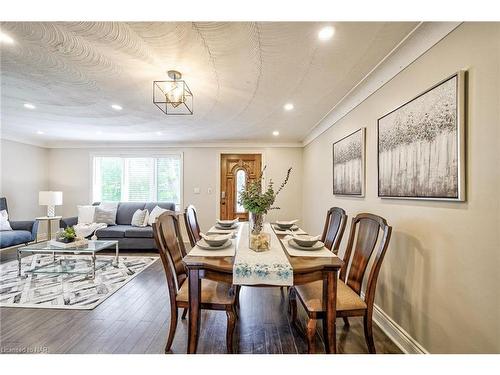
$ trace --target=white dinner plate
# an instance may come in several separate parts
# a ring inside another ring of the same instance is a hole
[[[223,245],[215,247],[208,245],[204,239],[201,239],[195,244],[202,249],[207,250],[218,250],[225,249],[231,246],[232,244],[232,242],[229,238]]]
[[[294,240],[295,239],[289,239],[288,242],[289,245],[294,248],[299,250],[312,251],[319,250],[323,248],[324,247],[324,243],[320,241],[317,242],[317,243],[310,247],[306,247],[298,245]]]

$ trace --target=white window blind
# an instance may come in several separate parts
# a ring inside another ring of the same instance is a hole
[[[155,189],[154,187],[155,183],[154,178],[155,171],[154,169],[155,159],[149,158],[127,158],[125,161],[125,171],[126,171],[124,180],[125,194],[125,201],[134,202],[141,202],[156,201]]]
[[[181,203],[181,166],[182,160],[180,155],[167,155],[159,157],[126,157],[104,156],[94,157],[93,186],[93,200],[103,202],[115,202],[119,201],[140,202],[162,201],[173,202],[179,207]]]

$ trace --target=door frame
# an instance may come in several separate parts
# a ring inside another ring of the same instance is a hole
[[[242,150],[236,149],[228,149],[226,150],[222,150],[217,153],[217,179],[215,191],[217,195],[217,199],[215,200],[216,208],[216,218],[220,218],[221,182],[221,154],[261,154],[261,167],[264,167],[266,164],[266,155],[265,150],[259,149],[255,150],[249,149]],[[264,172],[263,179],[265,184],[266,180],[266,172]]]

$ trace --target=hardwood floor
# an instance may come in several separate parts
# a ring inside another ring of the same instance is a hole
[[[10,308],[0,308],[0,353],[14,353],[22,350],[51,353],[163,353],[169,325],[169,301],[164,272],[159,260],[92,311]],[[241,310],[235,333],[235,347],[238,353],[307,353],[307,345],[304,336],[295,328],[290,326],[287,311],[287,300],[278,288],[260,288],[242,287],[240,299]],[[225,353],[226,348],[225,341],[226,317],[224,312],[202,311],[201,330],[197,353]],[[338,319],[338,353],[367,353],[361,319],[350,318],[350,328],[344,328],[342,320]],[[375,345],[378,353],[401,353],[398,347],[375,325],[374,330]],[[187,320],[180,319],[172,348],[173,353],[185,353],[187,342]],[[5,251],[0,254],[1,263],[15,258],[15,251]],[[318,325],[316,348],[322,352],[321,326]],[[302,327],[305,315],[299,307]]]

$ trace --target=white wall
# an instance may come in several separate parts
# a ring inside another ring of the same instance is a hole
[[[183,205],[194,204],[198,211],[201,230],[207,230],[218,216],[218,194],[220,182],[220,153],[228,152],[235,153],[263,153],[264,161],[268,166],[265,178],[271,178],[277,183],[281,182],[284,177],[289,166],[294,167],[289,183],[278,198],[275,205],[282,206],[281,210],[271,212],[268,219],[281,218],[301,218],[301,211],[302,187],[301,183],[302,169],[302,149],[297,147],[289,148],[285,147],[259,148],[232,148],[188,147],[175,149],[147,149],[152,153],[161,151],[168,152],[182,152],[184,160]],[[64,205],[61,211],[65,217],[76,215],[76,206],[80,204],[88,204],[91,200],[91,154],[110,151],[110,150],[70,148],[72,149],[49,149],[50,179],[50,186],[52,190],[61,190],[64,194]],[[201,194],[194,194],[194,187],[200,188]],[[146,151],[137,149],[129,149],[130,153]],[[207,193],[209,188],[213,190],[211,194]],[[125,153],[128,151],[118,150]]]
[[[46,214],[46,207],[39,206],[38,201],[38,192],[42,190],[47,190],[49,185],[48,178],[48,149],[7,140],[1,138],[0,142],[1,166],[1,186],[0,195],[7,198],[10,217],[14,220],[27,220]]]
[[[319,233],[324,222],[324,213],[327,207],[342,206],[351,218],[359,212],[369,212],[384,216],[393,228],[393,235],[380,275],[375,302],[396,322],[431,353],[477,353],[500,352],[500,301],[498,289],[500,278],[500,151],[500,115],[500,24],[465,23],[458,28],[359,106],[304,148],[303,161],[303,203],[304,219],[307,230]],[[460,69],[468,69],[467,161],[467,201],[462,203],[398,200],[384,200],[377,197],[377,173],[376,120],[380,117]],[[367,186],[365,198],[344,198],[332,195],[332,143],[362,126],[366,127],[366,178]],[[345,236],[341,252],[348,241]]]

